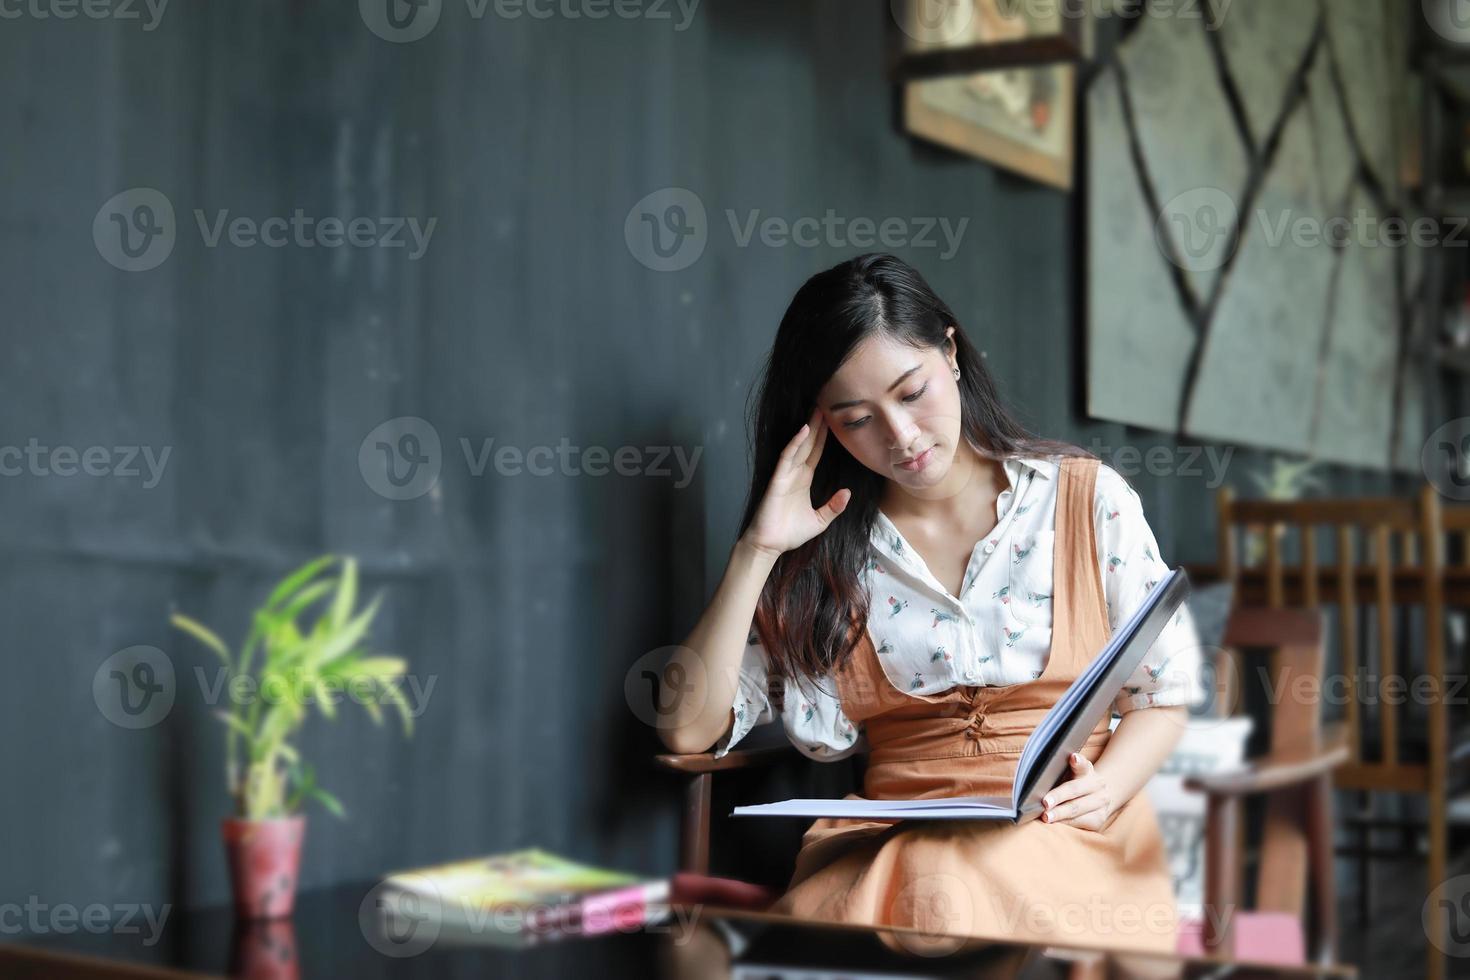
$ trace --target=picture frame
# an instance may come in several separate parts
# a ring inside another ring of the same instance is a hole
[[[1053,5],[1049,16],[1035,12],[1038,7],[1007,0],[893,0],[902,39],[891,73],[903,86],[903,128],[909,134],[1068,192],[1073,182],[1076,117],[1076,65],[1091,54],[1091,23],[1078,11],[1063,15],[1064,4]]]

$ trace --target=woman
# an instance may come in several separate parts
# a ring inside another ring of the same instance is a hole
[[[1007,795],[1024,738],[1168,569],[1127,480],[1081,448],[1032,438],[1004,408],[983,361],[949,309],[912,268],[890,255],[870,253],[814,276],[797,292],[781,323],[758,396],[753,487],[725,576],[707,610],[683,645],[684,694],[662,738],[673,751],[726,753],[753,725],[779,717],[796,748],[821,761],[869,751],[862,796],[875,799]],[[1198,640],[1187,611],[1181,609],[1116,699],[1117,730],[1102,721],[1072,761],[1070,777],[1046,795],[1042,817],[1027,823],[819,819],[806,831],[789,888],[772,910],[811,918],[1166,952],[1175,949],[1174,899],[1159,828],[1143,787],[1175,745],[1197,686]]]

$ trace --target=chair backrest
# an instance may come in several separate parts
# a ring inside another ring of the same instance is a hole
[[[1443,778],[1448,749],[1448,731],[1444,697],[1445,675],[1446,535],[1457,534],[1466,547],[1458,569],[1470,571],[1470,507],[1444,507],[1437,492],[1426,483],[1417,496],[1290,500],[1257,499],[1237,500],[1228,486],[1217,497],[1220,573],[1234,584],[1238,603],[1279,608],[1336,606],[1338,674],[1329,675],[1322,693],[1330,705],[1343,708],[1352,760],[1338,772],[1338,787],[1424,792],[1436,776]],[[1425,759],[1401,759],[1406,724],[1427,734]],[[1413,641],[1416,618],[1422,631],[1422,644]],[[1413,716],[1419,706],[1426,708],[1422,722]],[[1331,557],[1322,559],[1324,538]]]

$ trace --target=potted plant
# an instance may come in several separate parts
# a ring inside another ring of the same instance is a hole
[[[1307,487],[1323,488],[1323,481],[1312,472],[1321,465],[1321,461],[1308,456],[1300,460],[1291,460],[1279,456],[1274,458],[1268,474],[1253,473],[1249,474],[1268,500],[1292,500],[1300,498]],[[1266,550],[1266,542],[1261,529],[1254,528],[1247,531],[1244,564],[1249,567],[1257,565]],[[1284,535],[1285,525],[1274,525],[1269,531],[1279,544]]]
[[[226,778],[235,813],[222,824],[236,912],[242,919],[289,917],[294,903],[305,819],[299,809],[311,798],[339,817],[345,815],[339,800],[317,785],[313,769],[300,757],[292,741],[314,705],[327,719],[335,718],[337,701],[345,695],[361,704],[375,722],[381,724],[383,703],[396,707],[407,735],[412,732],[412,714],[396,682],[406,671],[404,659],[369,652],[363,644],[381,601],[381,594],[359,610],[357,561],[328,555],[313,560],[282,579],[254,615],[251,627],[236,656],[213,630],[182,614],[173,614],[171,624],[200,641],[224,661],[229,708],[218,713],[226,725]]]

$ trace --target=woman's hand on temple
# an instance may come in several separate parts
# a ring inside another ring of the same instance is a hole
[[[765,494],[743,536],[750,545],[775,557],[804,544],[822,532],[841,514],[851,497],[851,490],[840,488],[821,508],[813,508],[811,502],[811,486],[828,430],[820,409],[815,409],[809,422],[799,430],[782,451]]]
[[[1114,811],[1114,802],[1106,781],[1087,758],[1078,753],[1072,753],[1069,761],[1073,777],[1058,785],[1043,797],[1043,812],[1041,818],[1044,822],[1066,824],[1096,831],[1101,830]]]

